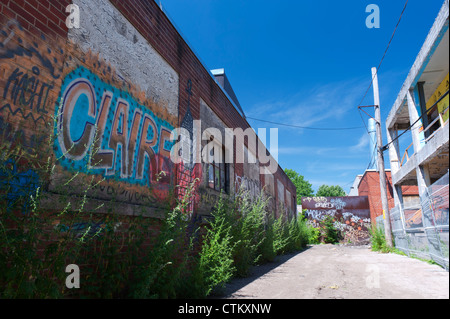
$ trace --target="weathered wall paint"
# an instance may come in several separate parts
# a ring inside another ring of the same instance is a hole
[[[69,29],[68,38],[79,45],[83,51],[99,52],[102,58],[114,66],[116,71],[121,77],[129,80],[134,86],[139,87],[140,91],[145,92],[146,97],[155,103],[164,107],[172,116],[178,116],[179,95],[178,91],[180,83],[178,74],[129,21],[110,1],[100,0],[76,0],[72,2],[80,7],[80,28]],[[184,86],[185,82],[180,84]]]
[[[65,56],[64,48],[56,43],[53,45],[49,45],[45,36],[33,37],[23,29],[17,20],[12,19],[7,21],[2,21],[0,32],[0,127],[3,131],[4,137],[10,140],[22,134],[21,143],[26,147],[32,147],[36,145],[37,131],[38,126],[44,124],[49,118],[57,98],[58,88],[61,82],[63,61]]]
[[[16,163],[11,159],[9,159],[5,162],[0,164],[0,191],[5,192],[5,197],[7,204],[7,209],[11,208],[17,200],[24,199],[24,213],[28,210],[30,204],[30,196],[36,196],[36,192],[41,183],[39,177],[33,169],[28,169],[18,168]]]

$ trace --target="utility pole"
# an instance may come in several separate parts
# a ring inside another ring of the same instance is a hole
[[[380,105],[378,84],[377,73],[377,68],[374,67],[371,69],[372,73],[373,85],[376,128],[377,143],[378,163],[380,186],[381,199],[383,212],[384,225],[386,242],[388,247],[393,247],[391,231],[390,217],[387,194],[386,183],[386,178],[384,161],[384,157],[382,148],[383,142],[382,143],[381,124],[381,120]]]

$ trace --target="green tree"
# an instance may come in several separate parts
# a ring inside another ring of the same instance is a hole
[[[321,197],[342,197],[347,195],[343,188],[340,186],[336,185],[336,186],[323,185],[321,186],[320,186],[316,194],[316,196]]]
[[[312,188],[312,184],[305,180],[304,177],[295,171],[291,169],[284,169],[284,170],[286,174],[291,180],[296,187],[297,191],[296,190],[297,200],[297,204],[301,206],[301,198],[304,197],[310,197],[314,195],[314,191]]]

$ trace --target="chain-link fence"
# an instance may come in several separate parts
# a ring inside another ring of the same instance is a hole
[[[429,242],[429,254],[434,261],[444,266],[448,271],[449,263],[449,175],[448,173],[427,189],[421,197],[421,202],[423,213],[423,226]]]
[[[447,173],[427,189],[421,196],[420,206],[396,206],[390,212],[391,227],[395,243],[395,247],[404,252],[409,256],[413,256],[425,259],[431,259],[444,267],[448,272],[449,266],[449,174]],[[376,218],[376,224],[384,230],[384,224],[383,215]]]

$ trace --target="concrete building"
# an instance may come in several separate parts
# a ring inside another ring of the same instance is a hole
[[[359,194],[358,187],[361,180],[363,176],[364,175],[361,174],[357,175],[351,187],[347,196],[359,196]]]
[[[411,69],[387,118],[386,122],[389,157],[392,175],[392,188],[394,200],[394,207],[391,212],[391,217],[396,243],[408,250],[406,242],[414,242],[414,237],[418,242],[420,232],[428,237],[428,248],[423,241],[421,251],[427,250],[433,258],[439,258],[437,250],[442,248],[441,242],[446,243],[447,247],[446,262],[448,266],[448,180],[449,158],[449,129],[448,118],[449,94],[449,1],[445,0],[443,5]],[[404,185],[416,185],[421,199],[421,204],[409,213],[403,190]],[[409,225],[414,225],[414,232],[410,229]],[[434,240],[429,236],[433,232]],[[419,250],[416,245],[415,251]]]
[[[418,55],[386,120],[386,124],[389,147],[389,156],[394,187],[394,193],[397,205],[402,203],[401,192],[398,186],[405,185],[418,185],[420,194],[424,193],[427,187],[447,173],[449,167],[448,163],[449,145],[448,108],[449,62],[448,1],[445,2]],[[397,137],[403,130],[410,130],[412,138],[411,143],[408,149],[401,150]]]

